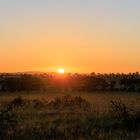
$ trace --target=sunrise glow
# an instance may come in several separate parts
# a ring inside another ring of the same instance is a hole
[[[62,68],[60,68],[56,71],[60,74],[64,74],[65,72],[66,71]]]
[[[63,66],[67,72],[76,73],[92,73],[90,72],[109,73],[115,72],[126,73],[140,71],[140,54],[139,56],[140,48],[140,43],[139,39],[140,33],[140,1],[136,0],[128,0],[124,1],[120,0],[115,1],[111,0],[70,0],[66,1],[62,0],[38,1],[30,0],[30,3],[26,0],[19,0],[7,1],[0,1],[0,15],[1,19],[0,26],[0,72],[21,72],[36,71],[57,72],[57,69]],[[64,72],[61,68],[60,73]]]

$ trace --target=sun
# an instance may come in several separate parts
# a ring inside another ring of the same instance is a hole
[[[64,74],[65,72],[66,71],[62,68],[60,68],[56,71],[60,74]]]

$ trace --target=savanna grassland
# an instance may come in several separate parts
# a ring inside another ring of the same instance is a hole
[[[140,93],[118,92],[93,92],[89,93],[83,92],[62,92],[60,93],[54,92],[6,92],[1,92],[0,95],[0,140],[51,140],[109,140],[140,140]]]

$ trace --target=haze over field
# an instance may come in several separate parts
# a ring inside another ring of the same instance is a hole
[[[58,68],[64,68],[66,72],[89,72],[93,71],[98,72],[128,72],[139,71],[140,67],[140,43],[139,39],[140,33],[140,0],[66,0],[4,0],[0,0],[0,16],[1,20],[0,25],[0,72],[27,71],[57,71]]]

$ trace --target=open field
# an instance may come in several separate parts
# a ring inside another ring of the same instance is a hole
[[[85,93],[78,92],[72,93],[57,93],[35,92],[0,92],[0,131],[1,139],[14,139],[39,140],[43,139],[54,140],[60,139],[61,140],[65,139],[72,140],[88,140],[92,139],[103,140],[138,140],[140,137],[139,133],[140,131],[140,93],[103,92]]]
[[[91,93],[79,92],[70,93],[72,92],[64,93],[60,93],[36,92],[1,92],[0,95],[0,104],[6,103],[10,101],[19,96],[25,99],[32,100],[36,99],[39,100],[45,100],[49,101],[52,100],[57,97],[61,97],[67,95],[76,96],[80,96],[87,100],[89,103],[93,105],[94,109],[98,109],[97,110],[102,112],[106,111],[106,110],[110,104],[110,101],[114,100],[117,101],[121,101],[125,104],[131,107],[132,108],[136,109],[140,108],[140,93],[124,92],[95,92]]]

